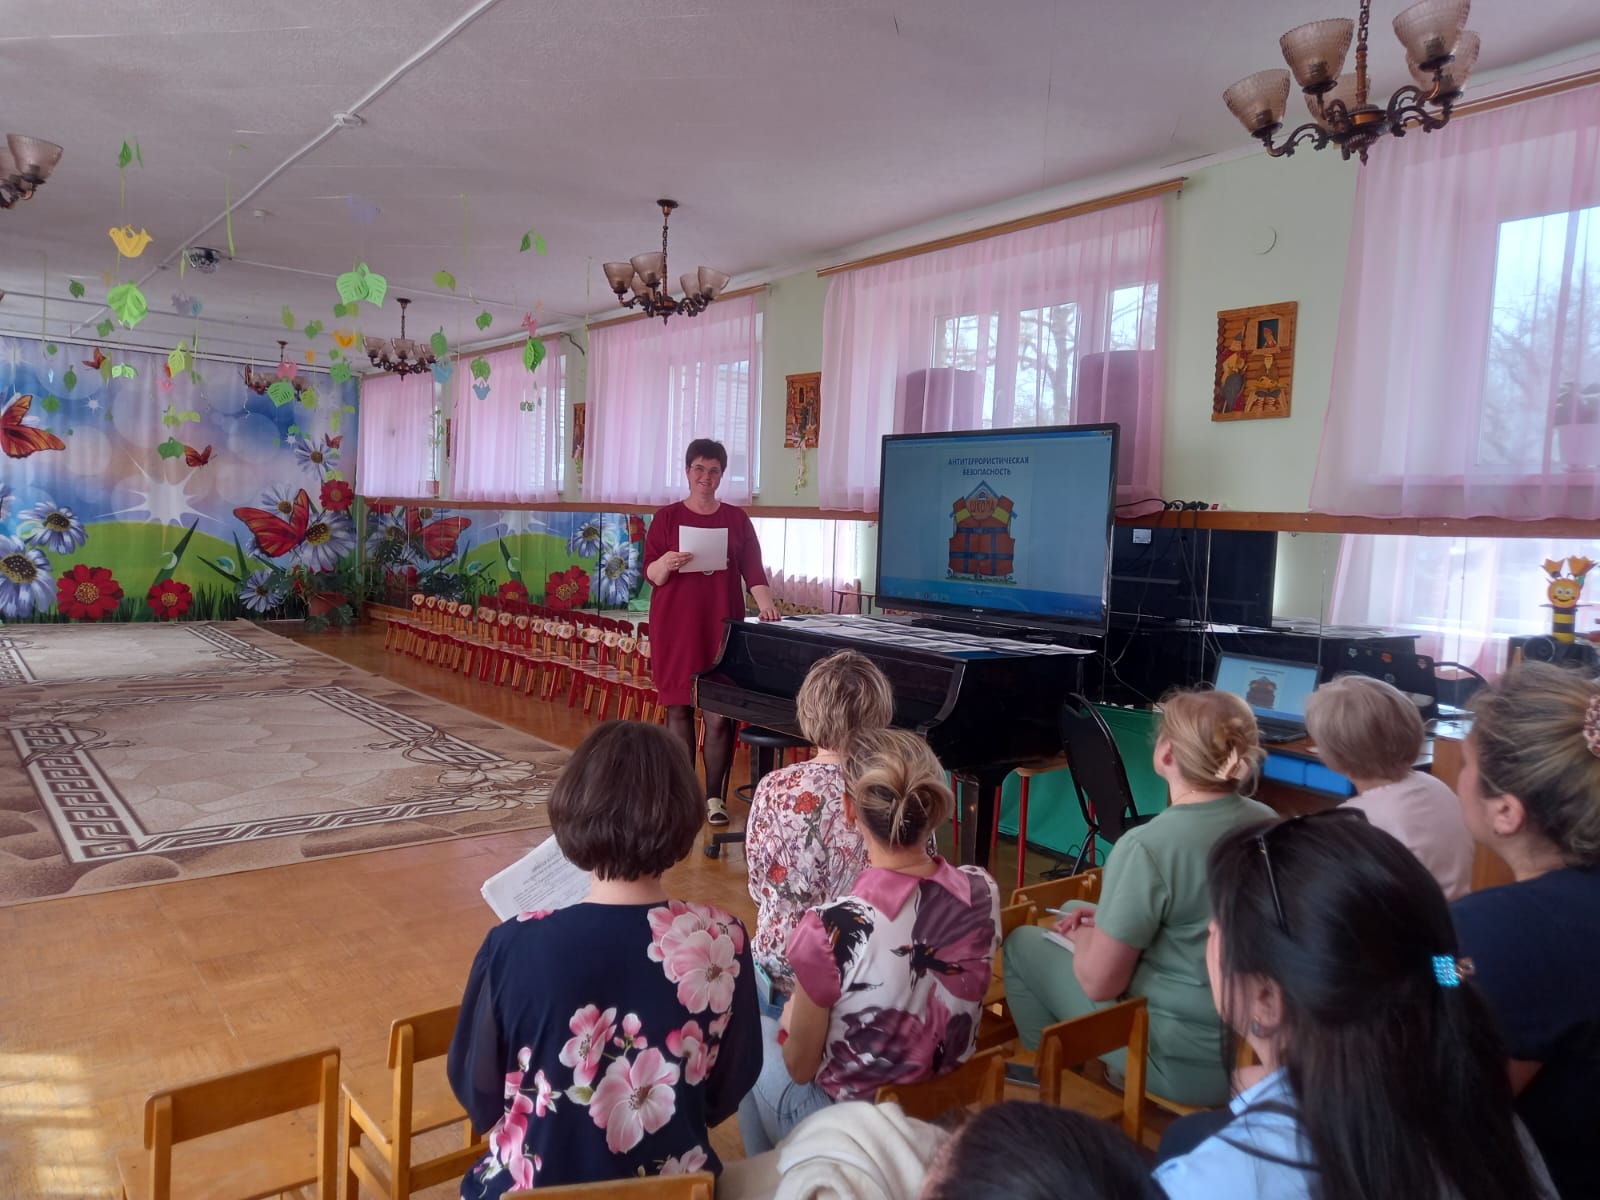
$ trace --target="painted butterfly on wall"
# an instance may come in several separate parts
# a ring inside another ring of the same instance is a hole
[[[186,443],[183,447],[186,465],[193,467],[202,467],[209,463],[212,453],[212,446],[208,444],[203,451],[197,451]]]
[[[0,415],[0,447],[9,458],[24,458],[41,450],[64,450],[67,446],[60,438],[46,430],[23,424],[24,419],[30,411],[33,400],[33,395],[20,395]]]
[[[471,523],[471,519],[463,517],[444,517],[424,526],[420,511],[414,507],[406,510],[406,521],[408,536],[414,542],[420,539],[423,549],[430,559],[437,560],[449,557],[455,553],[459,536]]]
[[[302,488],[297,492],[287,519],[276,513],[252,507],[241,507],[233,510],[235,516],[249,528],[262,552],[269,557],[279,557],[292,551],[303,541],[309,525],[310,499],[306,490]]]
[[[96,347],[92,359],[83,359],[81,364],[98,371],[106,361],[106,357],[101,348]]]

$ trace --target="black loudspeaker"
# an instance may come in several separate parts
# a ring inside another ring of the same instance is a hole
[[[1530,637],[1513,637],[1509,639],[1511,663],[1522,661],[1544,662],[1593,673],[1600,673],[1600,650],[1588,640],[1560,641],[1549,635]]]
[[[1115,423],[1121,427],[1117,484],[1124,487],[1132,482],[1134,467],[1133,447],[1140,432],[1139,414],[1142,400],[1146,409],[1155,385],[1157,366],[1154,351],[1115,350],[1084,355],[1079,362],[1073,421],[1084,424]]]
[[[982,397],[977,372],[949,367],[913,371],[905,377],[905,419],[901,432],[936,432],[980,428],[982,416]]]

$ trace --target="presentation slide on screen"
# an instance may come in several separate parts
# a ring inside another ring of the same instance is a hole
[[[880,510],[880,597],[1062,617],[1101,618],[1107,563],[1107,515],[1112,449],[1111,435],[1097,431],[1065,431],[1057,433],[1007,434],[967,438],[905,438],[886,441]]]
[[[1291,721],[1303,721],[1309,696],[1317,685],[1318,667],[1307,664],[1284,663],[1223,654],[1219,658],[1215,685],[1217,690],[1230,692],[1243,698],[1259,716]]]

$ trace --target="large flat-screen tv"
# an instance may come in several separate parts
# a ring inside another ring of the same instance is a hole
[[[1108,424],[888,436],[883,439],[876,588],[879,606],[987,624],[1102,635],[1105,631],[1119,427]]]

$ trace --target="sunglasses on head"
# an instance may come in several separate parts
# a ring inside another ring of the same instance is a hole
[[[1268,842],[1278,831],[1301,822],[1334,818],[1355,819],[1367,823],[1367,816],[1362,810],[1342,805],[1315,813],[1297,815],[1282,821],[1276,822],[1254,835],[1252,840],[1263,861],[1278,926],[1286,936],[1290,932],[1281,896],[1276,879]]]

